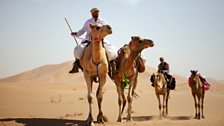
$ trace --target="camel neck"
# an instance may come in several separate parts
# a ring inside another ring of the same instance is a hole
[[[101,61],[101,57],[102,59],[101,54],[103,46],[102,45],[102,41],[93,41],[95,42],[91,42],[92,50],[92,54],[91,52],[92,56],[92,60],[95,64],[99,64]]]
[[[138,56],[138,52],[131,51],[129,56],[123,66],[123,69],[126,70],[130,69],[133,65],[137,56]]]

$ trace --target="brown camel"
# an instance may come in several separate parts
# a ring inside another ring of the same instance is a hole
[[[128,96],[127,95],[128,105],[128,110],[127,121],[130,121],[131,119],[131,114],[132,102],[133,96],[135,93],[134,91],[137,85],[137,82],[138,72],[135,67],[136,59],[139,55],[142,50],[149,47],[153,47],[154,45],[152,40],[146,39],[141,39],[140,37],[136,36],[132,36],[129,45],[124,46],[122,52],[124,53],[119,53],[116,62],[117,67],[118,65],[117,73],[115,73],[114,78],[114,82],[115,80],[118,95],[119,113],[118,119],[117,121],[121,122],[122,120],[122,115],[124,108],[126,104],[126,100],[124,92],[125,86],[123,81],[128,79],[129,83]],[[144,67],[140,69],[143,73],[144,70]],[[121,107],[123,101],[123,106],[121,110]]]
[[[98,77],[99,83],[99,84],[96,95],[98,103],[99,112],[97,118],[97,122],[100,123],[104,123],[104,121],[107,121],[102,111],[101,106],[103,98],[103,94],[102,93],[103,87],[106,81],[106,75],[108,71],[108,63],[106,53],[104,48],[103,45],[102,39],[107,36],[107,35],[112,34],[112,30],[110,26],[108,25],[104,25],[100,27],[99,26],[90,24],[91,32],[91,41],[89,45],[85,50],[83,56],[80,60],[80,63],[83,68],[83,71],[84,75],[87,85],[88,93],[89,113],[89,115],[87,119],[87,125],[94,125],[93,121],[92,110],[93,97],[92,90],[92,86],[94,78]]]
[[[204,109],[204,100],[205,92],[202,88],[203,84],[200,78],[200,75],[196,73],[199,72],[195,70],[191,70],[191,76],[189,78],[189,86],[191,87],[191,91],[194,99],[196,114],[195,112],[195,119],[200,119],[200,110],[202,114],[201,117],[204,118],[203,107]],[[197,99],[196,101],[196,97],[197,95]],[[200,109],[201,107],[201,111]]]
[[[153,74],[154,85],[155,89],[155,93],[157,97],[159,104],[159,116],[161,119],[161,107],[162,109],[162,116],[167,116],[168,114],[168,101],[170,90],[171,89],[167,88],[167,82],[163,73],[156,73],[158,74]],[[161,106],[160,94],[161,95],[163,96],[163,103],[162,105],[164,106]],[[165,108],[165,113],[164,111]]]

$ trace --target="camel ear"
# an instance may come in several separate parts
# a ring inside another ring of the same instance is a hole
[[[94,27],[94,25],[90,23],[89,25],[92,30]]]
[[[136,41],[140,40],[140,37],[138,36],[133,36],[130,38],[134,41]]]
[[[191,74],[197,74],[197,71],[193,70],[190,70]]]

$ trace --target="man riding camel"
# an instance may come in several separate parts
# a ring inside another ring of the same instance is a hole
[[[169,64],[166,62],[165,61],[163,57],[160,57],[160,64],[158,66],[158,73],[165,73],[163,72],[168,73],[170,72],[169,68]]]
[[[92,18],[88,19],[84,24],[82,28],[77,32],[72,32],[71,35],[75,37],[78,37],[86,33],[85,39],[79,45],[74,48],[74,52],[75,60],[72,70],[69,71],[69,73],[75,73],[79,72],[79,68],[80,68],[82,69],[79,62],[80,58],[82,58],[83,54],[85,48],[91,40],[90,33],[91,31],[90,24],[102,26],[102,25],[106,25],[108,24],[104,19],[100,18],[99,17],[99,9],[97,8],[92,8],[90,11]],[[115,70],[115,65],[114,60],[116,59],[117,55],[117,51],[116,47],[113,46],[108,42],[103,41],[107,56],[108,56],[108,60],[111,62],[109,63],[112,68],[109,68],[109,71],[114,70]]]
[[[172,78],[172,75],[169,74],[170,70],[169,68],[169,64],[166,62],[165,61],[163,57],[160,57],[160,64],[158,66],[158,73],[163,73],[165,77],[166,78],[168,83],[171,83],[172,79],[171,81]]]

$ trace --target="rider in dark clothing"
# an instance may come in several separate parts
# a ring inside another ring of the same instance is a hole
[[[165,77],[167,82],[167,86],[169,89],[174,90],[176,85],[176,82],[174,77],[171,77],[173,76],[169,74],[170,70],[169,68],[169,64],[166,62],[165,62],[163,57],[160,57],[160,64],[158,66],[158,73],[162,73]],[[155,75],[153,74],[150,79],[150,81],[153,83],[151,84],[154,88],[154,77]]]
[[[168,83],[171,83],[172,76],[169,74],[170,70],[169,68],[169,64],[166,62],[165,61],[163,57],[160,57],[160,64],[158,66],[158,73],[163,73],[165,77],[166,78]]]
[[[158,73],[165,73],[163,72],[168,73],[169,73],[169,64],[166,62],[165,62],[163,57],[160,57],[160,62],[161,62],[158,66]]]

